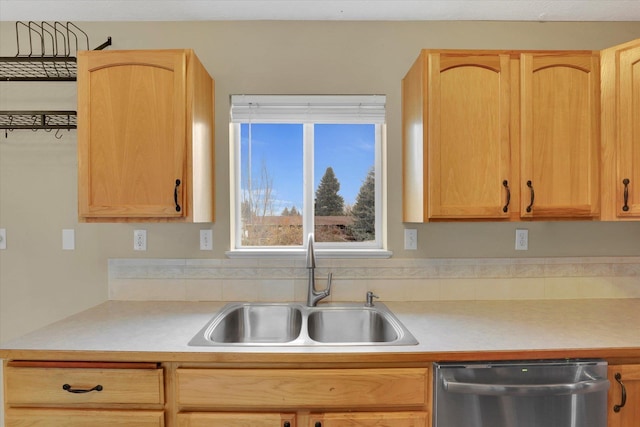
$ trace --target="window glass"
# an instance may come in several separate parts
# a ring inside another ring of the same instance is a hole
[[[242,246],[299,246],[303,244],[302,216],[303,212],[303,129],[301,124],[256,124],[241,124],[241,192],[240,197]]]
[[[358,242],[375,240],[375,183],[374,179],[375,153],[375,124],[315,124],[314,129],[314,235],[316,242]]]
[[[384,129],[384,97],[376,96],[232,96],[232,148],[233,152],[232,181],[234,224],[232,249],[303,248],[308,236],[312,232],[319,248],[356,249],[382,249],[382,195],[382,133]]]

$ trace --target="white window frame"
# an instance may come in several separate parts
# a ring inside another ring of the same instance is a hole
[[[279,257],[300,256],[305,254],[308,233],[312,232],[314,216],[307,213],[313,212],[314,192],[313,178],[314,150],[313,132],[315,124],[365,123],[375,125],[375,205],[376,209],[375,242],[316,242],[314,248],[318,257],[364,258],[389,258],[392,254],[386,248],[386,190],[385,155],[386,139],[385,108],[386,96],[377,95],[231,95],[230,146],[230,250],[226,253],[230,258],[243,257]],[[303,246],[279,246],[243,247],[238,244],[241,240],[241,156],[240,125],[253,122],[260,123],[299,123],[303,125],[304,196],[303,201]]]

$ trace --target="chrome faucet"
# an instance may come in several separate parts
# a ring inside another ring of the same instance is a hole
[[[316,306],[319,301],[330,295],[332,280],[332,273],[328,274],[327,288],[322,291],[317,291],[315,288],[315,271],[316,263],[314,249],[314,237],[313,233],[309,233],[308,238],[308,243],[306,259],[306,267],[309,271],[308,276],[308,283],[307,306],[312,307]]]

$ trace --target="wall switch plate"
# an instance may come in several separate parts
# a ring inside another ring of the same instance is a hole
[[[208,229],[203,229],[201,230],[200,231],[200,250],[213,250],[212,235],[212,230]]]
[[[404,249],[407,250],[417,250],[417,229],[405,229],[404,232]]]
[[[6,229],[4,228],[0,228],[0,250],[4,250],[7,248],[6,237]]]
[[[528,230],[526,229],[516,229],[515,246],[515,250],[528,250]]]
[[[134,244],[133,246],[134,250],[139,251],[146,251],[147,249],[147,235],[146,230],[134,230]]]
[[[65,250],[74,250],[75,248],[75,233],[74,229],[63,229],[62,232],[62,249]]]

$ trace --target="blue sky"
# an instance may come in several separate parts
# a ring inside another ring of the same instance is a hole
[[[279,214],[283,208],[295,206],[300,211],[302,207],[303,155],[303,126],[299,124],[254,124],[251,129],[251,151],[252,175],[255,186],[264,164],[273,180],[274,213]],[[332,167],[341,185],[339,193],[344,199],[346,204],[354,204],[361,185],[370,169],[374,164],[375,154],[375,126],[371,125],[315,124],[314,192],[328,166]],[[242,161],[243,189],[246,185],[249,126],[245,124],[241,125],[242,140]]]

